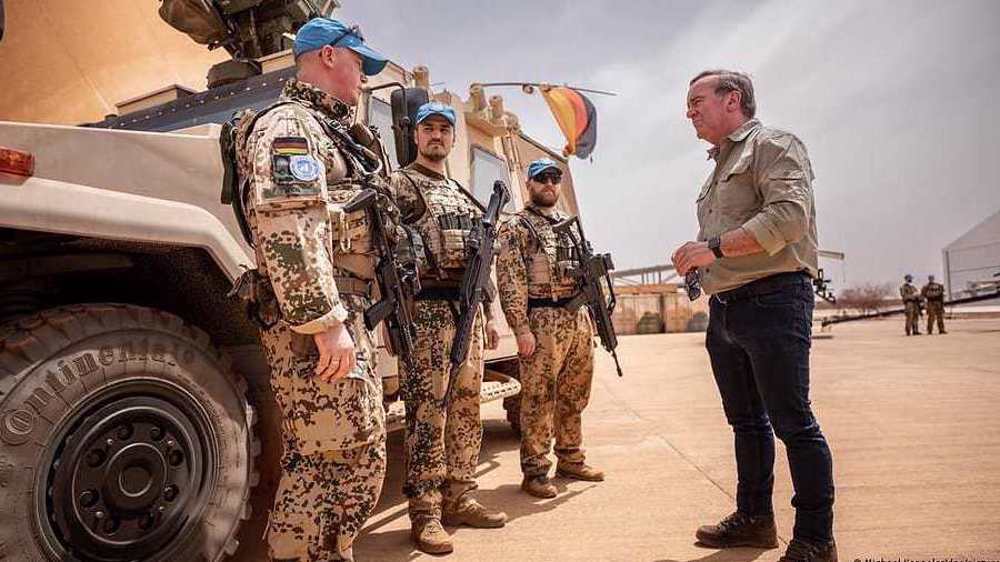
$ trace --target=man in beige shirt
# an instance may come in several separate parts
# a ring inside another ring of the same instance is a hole
[[[791,504],[797,509],[792,539],[782,561],[837,561],[837,553],[832,533],[834,491],[831,452],[810,407],[808,392],[812,312],[814,304],[811,282],[817,271],[817,242],[811,166],[804,144],[790,133],[766,127],[754,118],[756,108],[751,78],[739,72],[716,70],[701,73],[690,82],[687,114],[700,138],[714,145],[709,153],[716,166],[698,196],[699,241],[683,244],[671,257],[679,274],[699,279],[703,290],[710,295],[710,318],[706,344],[727,419],[734,431],[738,478],[736,511],[717,524],[700,527],[695,535],[702,544],[719,548],[742,546],[773,548],[778,545],[772,505],[774,434],[785,443],[795,493]]]

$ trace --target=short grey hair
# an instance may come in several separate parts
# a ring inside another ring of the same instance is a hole
[[[733,91],[741,93],[741,112],[748,118],[754,118],[756,111],[756,104],[752,81],[748,74],[741,72],[722,69],[702,71],[690,81],[689,86],[703,78],[712,76],[717,77],[714,93],[720,96]]]

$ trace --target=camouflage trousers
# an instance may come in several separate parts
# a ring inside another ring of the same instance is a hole
[[[442,404],[450,373],[450,352],[456,327],[451,302],[434,300],[417,302],[414,317],[416,333],[413,369],[401,368],[401,393],[406,408],[406,478],[403,490],[409,501],[409,514],[412,521],[421,516],[441,517],[442,506],[452,505],[465,494],[477,488],[475,476],[482,439],[482,428],[480,414],[480,391],[483,373],[483,325],[481,311],[475,323],[467,359],[460,367],[447,411]]]
[[[547,475],[551,465],[548,455],[555,437],[555,453],[561,463],[575,464],[584,462],[584,452],[582,448],[582,412],[589,402],[593,371],[593,344],[592,331],[586,309],[582,308],[575,313],[559,308],[532,308],[529,313],[530,328],[536,339],[535,353],[520,362],[521,397],[520,422],[522,436],[520,454],[522,472],[527,476]]]
[[[927,315],[927,332],[928,334],[932,333],[934,324],[936,323],[939,333],[944,333],[944,307],[943,303],[935,302],[928,302],[926,309]]]
[[[380,379],[375,369],[373,344],[360,315],[368,301],[364,298],[341,295],[350,314],[346,324],[356,347],[357,367],[342,379],[327,384],[316,377],[314,371],[318,355],[312,337],[293,333],[283,321],[260,334],[271,369],[271,386],[282,415],[282,472],[269,522],[267,533],[272,557],[276,559],[300,559],[304,561],[352,560],[352,543],[373,510],[380,494],[386,469],[386,432]]]
[[[919,333],[919,323],[920,309],[918,303],[911,301],[905,302],[905,332],[907,335]]]

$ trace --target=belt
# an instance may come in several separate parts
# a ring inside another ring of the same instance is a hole
[[[757,295],[772,293],[785,287],[803,284],[808,284],[811,278],[808,273],[801,271],[779,273],[756,280],[734,289],[713,295],[720,303],[725,304],[735,301],[751,298]]]
[[[415,301],[460,301],[460,291],[459,287],[424,287],[415,296]]]
[[[372,283],[368,281],[364,281],[353,277],[335,276],[334,280],[339,294],[343,294],[359,296],[367,298],[371,298],[372,290]]]
[[[565,308],[574,300],[574,296],[557,299],[543,298],[528,298],[528,309],[539,308]]]

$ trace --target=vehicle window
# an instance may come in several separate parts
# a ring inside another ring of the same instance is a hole
[[[494,181],[501,180],[509,185],[510,180],[505,161],[492,153],[478,146],[472,146],[472,180],[470,189],[474,195],[484,206],[488,204],[492,192]]]
[[[395,147],[395,142],[394,133],[392,127],[392,115],[390,105],[386,102],[372,96],[369,106],[369,113],[368,120],[369,124],[375,126],[379,131],[383,147],[388,157],[388,159],[393,169],[397,169],[399,165],[398,159]]]

